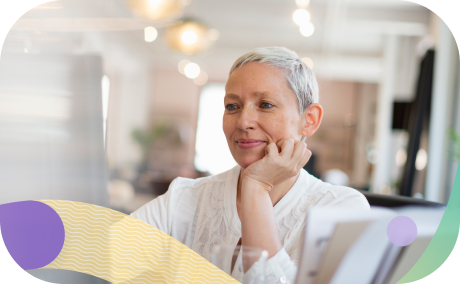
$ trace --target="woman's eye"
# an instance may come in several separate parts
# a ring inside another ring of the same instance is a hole
[[[273,105],[267,102],[262,102],[261,105],[262,108],[269,108],[273,107]]]
[[[229,110],[235,110],[236,109],[236,105],[232,104],[228,104],[227,106],[226,104],[226,109]]]

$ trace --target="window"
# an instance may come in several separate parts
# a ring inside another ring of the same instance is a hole
[[[232,156],[228,147],[226,139],[222,129],[222,120],[224,112],[224,105],[225,85],[222,83],[211,83],[203,87],[200,97],[196,141],[195,167],[201,171],[207,171],[214,175],[230,169],[236,165],[236,163]]]

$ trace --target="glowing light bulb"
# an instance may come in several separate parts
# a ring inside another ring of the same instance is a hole
[[[182,35],[182,37],[181,38],[183,43],[189,45],[193,44],[197,41],[197,37],[198,38],[196,33],[192,31],[185,31]]]
[[[185,59],[183,60],[181,60],[178,64],[178,69],[181,74],[184,74],[184,70],[186,65],[190,63],[190,61]]]
[[[149,0],[150,8],[154,9],[155,8],[160,5],[160,2],[161,4],[162,0]]]
[[[406,150],[401,148],[397,151],[395,159],[396,165],[399,167],[403,166],[406,162],[407,158],[407,154]]]
[[[415,166],[417,170],[422,170],[426,167],[428,158],[426,150],[422,149],[419,149],[419,151],[417,153],[416,159]]]
[[[303,36],[307,37],[311,36],[314,32],[314,28],[313,24],[309,22],[310,23],[308,23],[304,25],[300,26],[300,32]]]
[[[308,58],[309,57],[305,57],[301,59],[307,66],[308,68],[313,69],[314,64],[313,63],[312,59]]]
[[[199,75],[200,76],[197,76],[194,80],[193,78],[194,83],[201,86],[207,83],[208,79],[208,76],[206,72],[202,71],[201,71]]]
[[[310,20],[310,15],[308,11],[304,9],[299,9],[295,11],[293,15],[293,20],[297,25],[302,26],[307,24]]]
[[[189,62],[186,66],[185,65],[184,72],[185,76],[191,79],[194,79],[198,77],[200,73],[200,68],[198,64]]]
[[[152,42],[157,38],[158,34],[156,28],[149,26],[144,29],[144,38],[146,42]]]

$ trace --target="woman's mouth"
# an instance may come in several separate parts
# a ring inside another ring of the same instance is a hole
[[[240,139],[236,141],[239,148],[244,149],[248,149],[253,148],[265,143],[265,142],[261,140],[251,139]]]

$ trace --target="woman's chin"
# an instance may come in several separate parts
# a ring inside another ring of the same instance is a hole
[[[238,164],[244,169],[245,169],[253,163],[256,162],[262,158],[245,158],[247,159],[242,159],[238,161]]]

